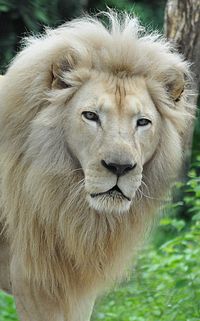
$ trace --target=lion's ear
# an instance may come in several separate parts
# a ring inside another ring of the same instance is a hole
[[[62,89],[70,87],[70,85],[64,77],[65,73],[69,72],[73,69],[75,64],[75,60],[70,56],[69,57],[61,59],[58,61],[52,64],[51,71],[51,88],[54,89]]]
[[[174,102],[178,102],[180,99],[182,93],[183,93],[185,85],[185,77],[184,73],[180,70],[173,68],[174,69],[170,69],[161,75],[161,78],[164,83],[164,85],[171,98]]]

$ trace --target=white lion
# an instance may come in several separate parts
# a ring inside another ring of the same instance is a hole
[[[22,321],[89,321],[95,298],[115,281],[120,280],[151,227],[162,199],[179,173],[182,164],[183,140],[192,115],[187,86],[190,75],[187,63],[162,39],[155,35],[146,35],[138,24],[137,20],[126,15],[119,19],[116,14],[106,14],[110,24],[109,29],[95,18],[88,17],[72,21],[54,30],[47,30],[44,35],[28,39],[24,48],[13,61],[5,76],[1,79],[0,96],[1,214],[1,225],[0,286],[15,296],[18,312]]]

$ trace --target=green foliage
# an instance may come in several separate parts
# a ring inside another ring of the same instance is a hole
[[[190,178],[186,184],[185,189],[185,194],[183,200],[184,200],[185,208],[187,205],[187,210],[188,214],[192,217],[193,220],[197,220],[200,219],[200,179],[199,175],[200,167],[200,155],[196,157],[196,161],[193,165],[193,169],[189,172],[189,176]]]
[[[105,10],[108,8],[106,7],[112,8],[118,11],[124,11],[135,15],[140,18],[141,22],[149,28],[152,29],[157,29],[162,30],[163,26],[164,9],[165,7],[166,0],[156,1],[156,3],[151,3],[151,4],[147,1],[141,1],[121,0],[108,0],[104,1],[98,1],[98,4],[95,5],[95,10],[93,9],[94,11],[101,10]]]
[[[177,183],[176,190],[176,192],[180,193],[182,197],[182,200],[178,202],[173,204],[173,208],[172,209],[172,204],[170,204],[170,211],[174,209],[174,213],[176,217],[180,217],[186,221],[189,224],[191,220],[195,220],[196,218],[200,219],[200,176],[199,178],[200,170],[200,154],[199,156],[196,151],[196,153],[197,155],[188,174],[188,178],[185,183]]]
[[[165,243],[157,249],[154,247],[148,247],[141,256],[138,263],[132,279],[123,287],[115,291],[104,299],[97,307],[93,317],[93,321],[101,320],[110,321],[157,321],[196,321],[200,319],[200,271],[199,267],[200,261],[200,221],[196,220],[189,230],[184,232],[179,233],[185,225],[175,220],[167,219],[169,224],[177,227],[177,236],[171,240]],[[164,219],[161,225],[166,223],[166,219]]]
[[[16,313],[15,305],[11,296],[7,295],[2,292],[0,292],[0,321],[18,321],[18,319]]]

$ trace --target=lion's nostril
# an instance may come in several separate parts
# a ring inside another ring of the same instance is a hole
[[[101,164],[111,172],[117,175],[118,176],[120,176],[124,175],[128,172],[134,169],[137,165],[136,163],[134,164],[123,164],[111,163],[107,163],[103,160],[101,160]]]

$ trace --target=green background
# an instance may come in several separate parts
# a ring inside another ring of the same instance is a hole
[[[129,280],[125,281],[123,285],[114,287],[112,292],[97,302],[93,313],[92,320],[117,321],[200,321],[200,188],[200,154],[199,143],[200,131],[198,112],[197,116],[193,143],[191,168],[187,179],[183,182],[177,182],[174,192],[174,200],[165,208],[163,217],[151,240],[141,254]],[[57,26],[65,21],[81,15],[85,12],[94,13],[109,7],[134,13],[139,17],[142,23],[150,29],[158,29],[163,33],[163,21],[166,0],[139,1],[123,0],[109,0],[105,1],[93,0],[86,1],[80,0],[54,0],[50,1],[44,0],[29,1],[25,0],[0,0],[0,71],[4,73],[13,56],[19,51],[21,38],[30,34],[43,31],[44,26]],[[0,292],[0,321],[18,321],[12,297]]]

